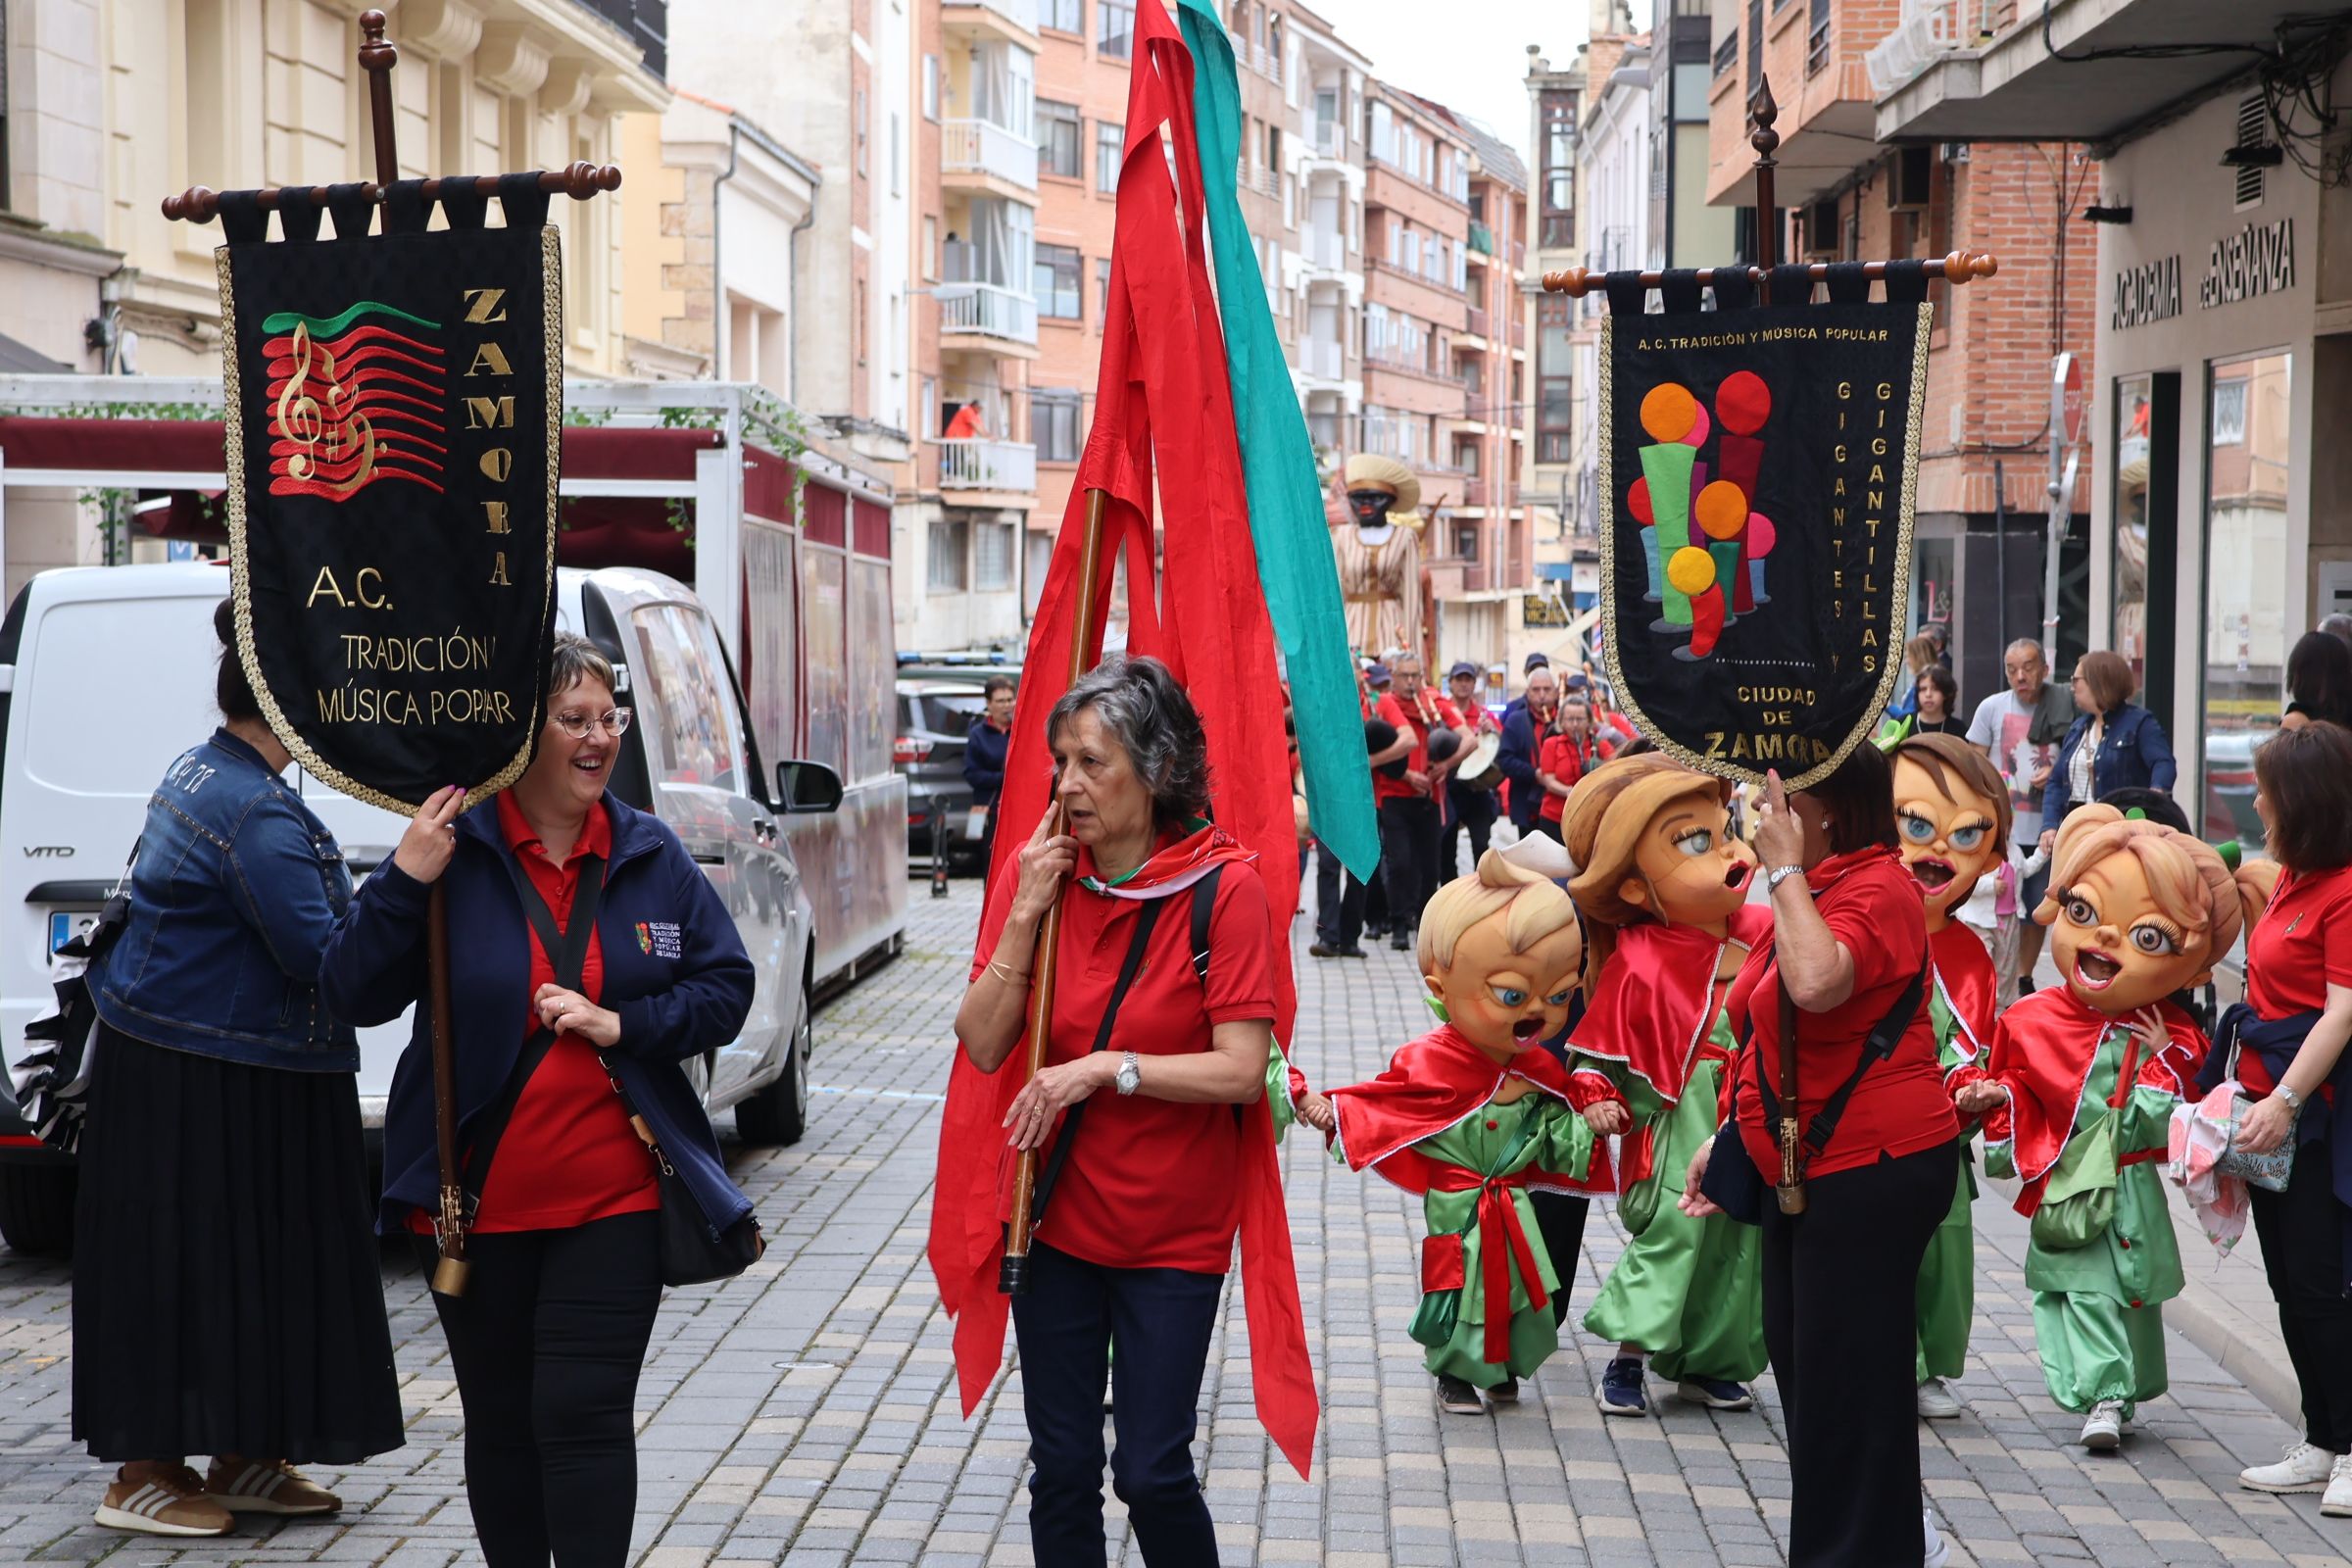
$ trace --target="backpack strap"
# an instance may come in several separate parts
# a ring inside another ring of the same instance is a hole
[[[582,857],[568,924],[560,928],[549,906],[512,852],[501,852],[500,858],[514,885],[522,912],[554,967],[556,984],[578,990],[604,888],[606,866],[603,858],[593,855]],[[532,1030],[497,1099],[477,1117],[463,1163],[462,1181],[468,1222],[477,1208],[482,1189],[499,1144],[526,1086],[558,1039],[554,1032],[541,1026]]]
[[[1805,1160],[1821,1152],[1833,1139],[1844,1109],[1856,1088],[1871,1069],[1890,1057],[1915,1019],[1926,997],[1931,966],[1924,953],[1922,963],[1907,986],[1863,1042],[1855,1067],[1808,1122],[1802,1143]],[[1785,1054],[1794,1051],[1799,1013],[1785,981],[1780,982],[1782,1030],[1778,1048]],[[1760,1105],[1769,1126],[1781,1116],[1780,1100],[1759,1061],[1757,1076]]]

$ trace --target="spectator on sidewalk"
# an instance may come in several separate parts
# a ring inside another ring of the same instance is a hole
[[[367,1220],[367,1169],[356,1086],[359,1053],[352,1027],[320,1004],[319,969],[335,920],[351,898],[351,880],[332,834],[282,780],[291,759],[263,716],[235,645],[232,604],[223,598],[214,617],[220,648],[215,694],[223,725],[172,763],[153,792],[128,879],[129,922],[86,976],[99,1020],[79,1166],[72,1321],[73,1431],[95,1458],[122,1465],[94,1514],[105,1528],[167,1537],[226,1536],[237,1512],[309,1516],[338,1511],[340,1499],[291,1468],[298,1462],[345,1467],[403,1445],[403,1422],[375,1249]],[[203,1477],[183,1462],[190,1452],[213,1456]]]
[[[1934,663],[1921,673],[1916,689],[1912,734],[1946,734],[1963,737],[1969,725],[1957,715],[1958,688],[1950,669],[1942,663]]]
[[[2321,721],[2352,725],[2352,644],[2326,632],[2316,631],[2302,635],[2290,652],[2286,668],[2287,705],[2280,727],[2290,729]]]
[[[1002,674],[990,676],[984,684],[984,710],[969,723],[961,770],[973,793],[973,805],[986,812],[980,851],[982,867],[991,864],[997,805],[1003,786],[1015,705],[1014,682]]]
[[[2072,699],[2078,714],[2067,732],[2042,794],[2040,843],[2045,850],[2054,846],[2056,831],[2069,811],[2119,789],[2138,786],[2170,791],[2177,779],[2177,763],[2160,721],[2148,710],[2132,702],[2138,681],[2129,662],[2116,653],[2102,650],[2084,654],[2072,677]]]
[[[472,1210],[464,1295],[433,1294],[464,1407],[466,1487],[483,1562],[500,1567],[615,1568],[626,1561],[637,1502],[636,1393],[661,1296],[662,1158],[677,1171],[696,1217],[717,1232],[735,1225],[752,1207],[730,1181],[685,1063],[739,1036],[754,1000],[754,968],[719,895],[672,830],[607,788],[631,710],[613,706],[613,669],[591,642],[564,632],[552,649],[547,715],[532,764],[513,786],[466,812],[457,788],[431,797],[339,923],[323,970],[328,1004],[360,1026],[387,1023],[414,1006],[416,1019],[385,1110],[383,1228],[408,1232],[429,1272],[438,1188],[423,933],[432,884],[446,887],[459,1137]]]
[[[2255,750],[2256,801],[2271,856],[2284,870],[2267,907],[2247,934],[2245,1002],[2226,1014],[2217,1035],[2221,1060],[2234,1035],[2237,1080],[2256,1103],[2243,1114],[2239,1146],[2257,1154],[2296,1141],[2288,1184],[2282,1193],[2248,1184],[2251,1214],[2287,1353],[2301,1392],[2305,1433],[2280,1461],[2242,1471],[2241,1486],[2267,1493],[2323,1492],[2323,1513],[2352,1516],[2352,1300],[2345,1295],[2352,1270],[2345,1244],[2347,1183],[2338,1174],[2338,1141],[2351,1134],[2333,1127],[2333,1117],[2348,1108],[2346,1043],[2352,1036],[2352,812],[2345,796],[2352,773],[2352,732],[2328,722],[2278,734]]]
[[[2044,824],[2042,818],[2043,792],[2050,779],[2057,746],[2075,715],[2067,691],[2047,680],[2048,667],[2039,642],[2027,638],[2014,641],[2003,653],[2007,687],[1984,699],[1976,709],[1965,738],[1984,751],[2010,787],[2014,819],[2013,857],[2038,844]],[[2029,917],[2047,892],[2047,864],[2020,876],[2016,899],[2023,915],[2014,923],[2018,961],[2016,972],[2002,974],[2001,1002],[2006,1005],[2019,986],[2030,990],[2044,939],[2044,929]]]

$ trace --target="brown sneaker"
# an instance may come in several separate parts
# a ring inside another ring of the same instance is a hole
[[[216,1457],[207,1473],[206,1488],[222,1507],[232,1512],[249,1512],[284,1516],[310,1516],[336,1512],[343,1506],[339,1497],[307,1479],[285,1461],[252,1461]]]
[[[229,1533],[235,1524],[231,1513],[208,1494],[195,1472],[184,1464],[161,1470],[138,1482],[119,1479],[109,1486],[94,1515],[96,1524],[118,1530],[169,1537],[218,1537]]]

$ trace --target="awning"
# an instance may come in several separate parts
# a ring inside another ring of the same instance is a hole
[[[0,373],[15,374],[50,374],[73,373],[76,368],[69,364],[55,360],[5,334],[0,334]]]
[[[1984,48],[1943,48],[1923,36],[1901,64],[1925,66],[1880,97],[1875,121],[1878,139],[2114,143],[2181,103],[2220,85],[2258,63],[2257,55],[2242,50],[2205,49],[2157,58],[2141,52],[2082,60],[2098,52],[2171,45],[2277,46],[2280,24],[2324,9],[2303,0],[2052,0],[2045,42],[2041,5],[2018,6],[2019,20]]]

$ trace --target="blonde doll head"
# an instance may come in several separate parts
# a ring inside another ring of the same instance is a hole
[[[2122,1015],[2162,1001],[2182,988],[2203,984],[2260,906],[2255,879],[2231,869],[2212,846],[2154,821],[2129,817],[2111,806],[2089,805],[2075,809],[2060,828],[2054,852],[2050,889],[2034,918],[2050,928],[2054,957],[2064,981],[2079,1001],[2100,1012]]]
[[[1480,858],[1476,870],[1442,887],[1425,906],[1419,926],[1418,956],[1428,990],[1444,1016],[1490,1057],[1500,1063],[1565,1028],[1568,1005],[1582,968],[1584,945],[1575,906],[1553,879],[1569,869],[1560,848],[1543,835],[1533,835],[1508,851],[1490,850]]]

